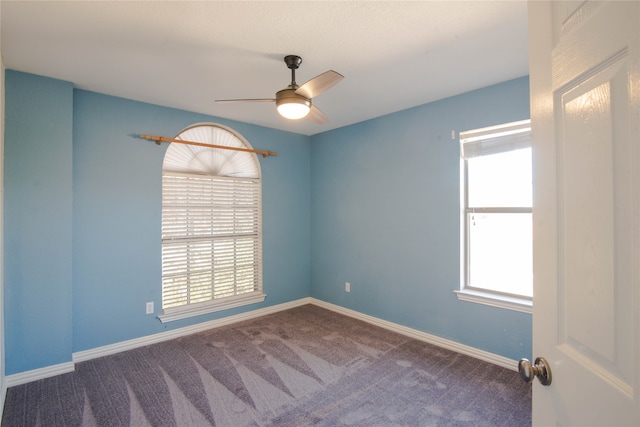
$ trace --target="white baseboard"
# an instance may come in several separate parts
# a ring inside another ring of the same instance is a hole
[[[430,334],[404,326],[387,321],[336,305],[313,298],[312,297],[310,303],[344,315],[358,319],[366,322],[398,333],[412,338],[463,354],[512,370],[517,371],[518,362],[514,360],[472,347],[468,346]]]
[[[301,306],[307,304],[312,304],[401,334],[421,341],[426,342],[494,364],[512,370],[517,370],[517,361],[420,331],[371,316],[310,297],[301,299],[202,323],[96,348],[73,353],[71,362],[46,367],[6,376],[3,389],[14,386],[74,371],[76,363],[93,359],[173,339],[238,322],[247,320]]]
[[[303,298],[298,300],[251,311],[189,326],[177,329],[130,340],[117,343],[92,349],[73,353],[72,358],[73,362],[76,363],[117,353],[128,350],[169,340],[238,322],[282,311],[311,303],[310,298]]]
[[[5,384],[7,388],[50,377],[75,371],[75,366],[73,362],[66,362],[59,364],[50,366],[32,370],[16,374],[9,375],[5,377]]]

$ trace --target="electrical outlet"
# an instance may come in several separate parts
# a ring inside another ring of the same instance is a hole
[[[147,302],[146,305],[146,314],[153,314],[154,312],[154,302]]]
[[[345,290],[346,292],[350,292],[351,285],[350,282],[345,282]]]

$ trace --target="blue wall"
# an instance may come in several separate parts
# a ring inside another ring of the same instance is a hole
[[[72,84],[7,70],[5,74],[5,124],[4,229],[5,241],[4,258],[5,367],[8,374],[61,363],[69,361],[72,345],[72,130],[73,117]]]
[[[459,255],[458,148],[450,133],[528,117],[528,80],[524,78],[311,137],[74,89],[72,83],[6,70],[5,177],[5,309],[6,375],[71,361],[73,353],[310,296],[512,358],[531,355],[531,316],[459,301],[452,292],[459,287]],[[154,301],[157,315],[161,308],[160,257],[161,166],[166,146],[133,137],[139,134],[173,136],[192,123],[213,122],[229,126],[245,137],[255,148],[279,152],[278,157],[260,158],[263,182],[263,230],[264,288],[268,298],[263,303],[164,324],[145,312],[145,302]],[[344,281],[352,282],[352,293],[344,293]]]
[[[529,86],[525,77],[332,131],[313,136],[311,146],[311,236],[312,248],[311,295],[316,298],[513,359],[531,356],[531,315],[457,300],[453,291],[460,288],[460,180],[459,139],[451,140],[451,133],[489,126],[529,118]],[[351,293],[344,292],[345,282],[351,282]]]

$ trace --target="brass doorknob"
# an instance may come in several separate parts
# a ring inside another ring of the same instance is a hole
[[[524,358],[519,361],[518,366],[518,370],[522,379],[526,383],[531,383],[536,376],[543,386],[548,386],[552,383],[552,378],[550,366],[546,359],[542,357],[535,358],[535,363],[532,365],[530,361]]]

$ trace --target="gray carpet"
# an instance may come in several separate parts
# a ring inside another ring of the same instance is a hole
[[[310,426],[531,426],[531,387],[523,384],[515,372],[400,335],[312,305],[301,307],[197,334],[77,364],[75,372],[9,388],[1,426]]]

